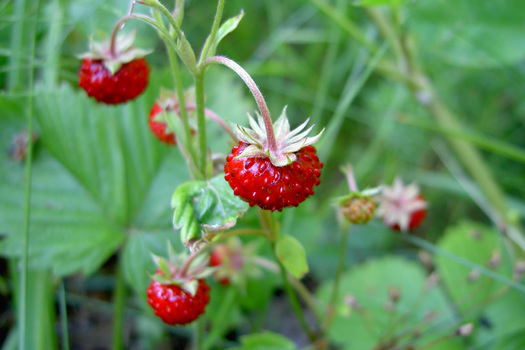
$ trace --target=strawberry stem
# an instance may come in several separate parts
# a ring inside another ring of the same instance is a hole
[[[347,181],[350,191],[351,192],[357,192],[359,191],[356,183],[352,166],[349,164],[347,164],[345,170],[344,170],[346,175]]]
[[[130,12],[129,14],[121,18],[116,22],[112,32],[110,44],[110,54],[112,58],[116,58],[117,56],[116,47],[117,35],[120,30],[124,28],[126,22],[131,19],[135,18]],[[133,7],[132,8],[131,6],[130,11],[132,11]]]
[[[266,131],[268,140],[268,149],[271,153],[275,153],[277,150],[277,144],[274,133],[271,116],[263,96],[257,85],[248,73],[238,64],[232,60],[222,56],[213,56],[202,62],[201,66],[203,70],[209,65],[213,63],[221,64],[231,69],[239,75],[251,92],[256,102],[264,121]]]

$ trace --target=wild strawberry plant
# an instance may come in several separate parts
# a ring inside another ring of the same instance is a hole
[[[0,292],[11,297],[1,329],[6,348],[24,349],[68,347],[125,348],[194,347],[200,349],[310,348],[373,349],[517,349],[523,344],[523,283],[525,241],[521,230],[524,156],[520,123],[519,63],[523,58],[521,4],[518,0],[488,5],[469,0],[458,2],[355,1],[261,2],[218,1],[213,3],[147,0],[103,4],[53,0],[48,3],[21,0],[3,5],[11,35],[0,35],[7,49],[1,85],[0,153],[0,253],[4,256]],[[86,320],[96,318],[110,336],[98,343],[92,329],[79,331],[76,325]]]

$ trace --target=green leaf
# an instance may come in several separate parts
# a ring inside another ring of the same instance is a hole
[[[64,85],[54,90],[36,90],[35,100],[39,139],[35,147],[31,193],[29,262],[31,267],[50,268],[57,275],[68,275],[79,272],[90,274],[100,267],[126,240],[127,233],[144,232],[171,232],[169,200],[171,191],[188,177],[183,160],[174,150],[163,145],[152,136],[146,124],[150,103],[142,100],[153,101],[157,88],[149,89],[138,99],[125,105],[107,107],[87,97],[83,91]],[[0,233],[7,237],[0,243],[0,254],[12,257],[21,255],[25,188],[24,165],[9,158],[5,152],[0,152]],[[17,103],[14,97],[1,96],[0,105],[4,112],[0,118],[0,147],[7,150],[12,136],[23,129],[25,122],[21,118],[24,106]],[[142,280],[147,279],[146,268],[135,265],[134,272],[140,271]],[[150,84],[158,83],[152,73]],[[141,257],[136,263],[146,261]],[[167,241],[164,235],[162,245]]]
[[[451,334],[455,329],[453,314],[449,308],[445,297],[438,285],[430,287],[425,286],[428,277],[422,267],[418,264],[400,257],[391,256],[366,262],[344,273],[341,277],[338,297],[335,304],[335,316],[328,334],[333,341],[340,344],[342,349],[351,349],[355,350],[379,348],[381,343],[386,345],[390,341],[396,341],[398,336],[403,335],[403,343],[413,341],[416,349],[446,334]],[[327,305],[332,293],[333,282],[327,282],[320,286],[317,295],[322,305]],[[463,349],[454,340],[442,349]],[[394,289],[399,297],[396,303],[392,302],[391,294]],[[422,336],[412,335],[418,332]]]
[[[505,285],[468,267],[462,265],[442,255],[438,255],[435,259],[437,269],[450,296],[455,303],[459,311],[469,316],[474,317],[482,311],[484,303],[493,294]],[[499,247],[499,239],[497,233],[492,229],[479,224],[468,222],[463,222],[456,226],[447,229],[444,236],[437,245],[444,250],[478,265],[490,268],[489,261],[494,255],[502,251]],[[512,271],[506,264],[500,263],[497,267],[491,268],[495,273],[511,275]]]
[[[439,57],[448,62],[461,66],[481,68],[495,67],[508,65],[521,61],[525,55],[525,36],[523,36],[523,20],[521,15],[525,10],[525,3],[521,0],[493,1],[462,0],[454,1],[437,0],[416,2],[411,10],[410,24],[424,50],[433,57]]]
[[[300,278],[309,271],[305,251],[301,243],[295,238],[289,235],[279,235],[276,242],[275,252],[279,260],[291,274],[297,278]]]
[[[203,56],[199,59],[202,61],[210,57],[214,56],[217,48],[221,40],[227,35],[236,29],[239,23],[244,16],[244,12],[243,11],[238,15],[228,19],[221,25],[217,31],[215,38],[213,42],[211,42],[212,38],[209,35],[204,46],[205,49],[208,48],[207,52],[203,52]]]
[[[177,52],[179,56],[186,66],[192,73],[194,76],[199,74],[197,67],[196,61],[195,54],[190,44],[183,33],[182,33],[180,38],[177,44]]]
[[[406,2],[406,0],[357,0],[353,2],[354,5],[363,6],[398,6]]]
[[[190,181],[178,187],[175,191],[172,198],[172,208],[174,209],[173,220],[174,227],[181,230],[181,240],[184,245],[191,244],[192,241],[200,238],[209,239],[214,235],[219,233],[224,229],[232,227],[240,216],[247,210],[248,204],[235,195],[221,173],[208,181]],[[200,237],[204,229],[207,237]]]
[[[265,331],[265,332],[248,335],[241,337],[241,347],[232,348],[235,350],[296,350],[297,348],[293,342],[287,338],[279,334],[273,333],[274,332]]]

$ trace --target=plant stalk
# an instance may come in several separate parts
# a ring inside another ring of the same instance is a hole
[[[205,69],[198,72],[194,77],[196,97],[197,122],[198,128],[198,136],[200,156],[200,161],[198,164],[200,165],[200,169],[205,178],[209,177],[206,170],[207,166],[207,137],[206,132],[205,111],[204,80]]]
[[[335,315],[335,307],[339,294],[341,276],[344,269],[347,242],[350,226],[345,220],[341,225],[341,241],[339,247],[338,263],[332,291],[328,306],[326,312],[325,319],[323,325],[323,330],[326,332],[330,327],[332,322]]]
[[[113,303],[114,307],[113,318],[113,337],[112,350],[119,350],[124,349],[123,340],[124,314],[125,308],[126,290],[124,276],[124,269],[123,265],[124,263],[122,258],[119,254],[118,258],[115,287],[113,293]]]
[[[25,198],[23,240],[22,244],[23,248],[21,266],[20,289],[19,328],[19,349],[26,350],[26,340],[28,339],[27,326],[29,316],[27,310],[28,267],[29,245],[31,202],[32,173],[33,153],[33,122],[34,106],[33,102],[34,82],[34,66],[36,41],[37,19],[37,10],[34,15],[34,19],[32,23],[32,36],[33,40],[31,44],[29,66],[30,66],[28,88],[30,92],[28,99],[27,118],[27,150],[25,176],[26,180],[25,191]],[[39,1],[37,0],[35,9],[39,7]],[[25,8],[25,1],[20,1],[23,2],[22,7]]]
[[[212,28],[210,33],[209,40],[206,41],[205,46],[204,46],[200,56],[199,63],[209,55],[209,53],[211,46],[215,40],[221,21],[224,6],[225,0],[219,0],[217,6],[217,8],[213,24],[212,23]]]
[[[213,63],[221,64],[229,68],[239,75],[239,76],[244,82],[252,94],[263,118],[268,140],[268,147],[270,152],[275,152],[277,149],[277,144],[274,133],[271,116],[262,93],[250,75],[238,64],[232,60],[222,56],[213,56],[202,62],[201,66],[203,70],[209,65]]]

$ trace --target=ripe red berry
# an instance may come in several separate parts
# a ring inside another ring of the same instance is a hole
[[[143,92],[147,86],[150,68],[144,58],[138,58],[124,64],[113,74],[105,67],[102,59],[98,59],[84,58],[82,67],[79,73],[79,86],[83,88],[89,96],[94,97],[97,101],[109,104],[117,104],[126,102],[135,98]]]
[[[426,212],[427,212],[426,208],[422,208],[412,212],[410,215],[410,219],[409,223],[408,230],[412,230],[420,226],[420,225],[426,216]],[[397,231],[401,231],[399,224],[395,223],[397,224],[392,225],[391,228]],[[422,201],[425,201],[425,199],[422,195],[418,195],[417,198],[418,199]]]
[[[400,178],[396,178],[392,186],[384,186],[381,194],[377,199],[380,204],[376,214],[383,219],[384,223],[392,229],[405,232],[418,227],[426,216],[427,204],[424,197],[420,193],[418,186],[414,183],[405,186]]]
[[[316,148],[310,145],[302,148],[295,153],[297,159],[289,164],[281,167],[273,165],[269,158],[255,157],[243,157],[235,159],[247,146],[242,140],[238,146],[234,147],[231,154],[227,157],[227,161],[224,168],[225,172],[225,178],[237,196],[246,201],[252,206],[257,205],[263,209],[280,211],[286,207],[297,206],[309,196],[314,194],[314,187],[320,183],[321,170],[323,166],[316,154]]]
[[[165,323],[172,325],[184,325],[192,322],[197,319],[200,315],[204,313],[206,305],[208,304],[210,299],[209,294],[210,287],[205,280],[199,279],[196,292],[193,296],[188,292],[184,290],[179,286],[174,284],[165,284],[152,280],[147,290],[147,294],[148,302],[154,310],[156,315],[160,317]]]
[[[156,102],[150,111],[149,118],[149,127],[157,139],[161,140],[160,141],[169,145],[176,145],[175,134],[171,132],[166,133],[167,126],[165,122],[155,121],[155,117],[161,112],[163,111],[163,108]]]

